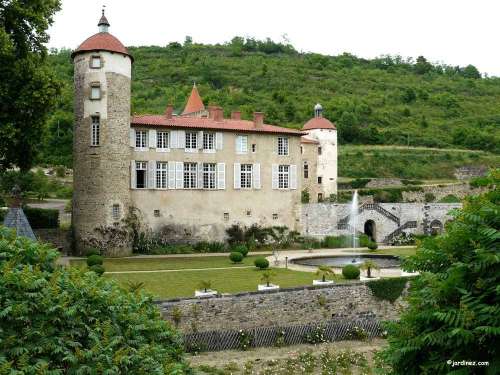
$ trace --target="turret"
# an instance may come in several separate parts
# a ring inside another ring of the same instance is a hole
[[[130,206],[130,149],[129,145],[131,66],[133,59],[121,42],[107,31],[110,25],[104,14],[104,9],[98,25],[100,31],[83,42],[73,53],[75,95],[74,108],[75,117],[73,154],[74,158],[74,188],[72,222],[77,253],[83,253],[85,249],[97,243],[105,246],[106,255],[125,255],[131,253],[131,245],[129,240],[109,242],[105,237],[110,237],[109,231],[118,231],[122,226]],[[109,235],[103,235],[99,228],[107,230]]]

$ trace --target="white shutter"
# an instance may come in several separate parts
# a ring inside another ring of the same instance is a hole
[[[240,163],[235,163],[234,166],[234,189],[240,189],[241,187],[241,167]]]
[[[130,180],[131,184],[130,185],[131,189],[135,189],[136,187],[136,164],[135,160],[131,160],[130,171]]]
[[[178,148],[178,131],[174,130],[169,133],[169,147],[172,148]]]
[[[276,164],[272,164],[272,189],[278,189],[278,165]]]
[[[216,141],[216,150],[222,150],[223,148],[223,133],[219,132],[218,131],[215,135]]]
[[[253,169],[253,185],[254,189],[261,189],[260,170],[260,164],[256,163],[258,164],[253,164],[252,171]]]
[[[235,150],[237,154],[241,154],[241,136],[236,136],[236,142],[235,144],[236,150]]]
[[[174,189],[176,188],[175,179],[175,162],[169,161],[167,165],[168,167],[168,188],[170,189]]]
[[[152,160],[151,160],[149,161],[148,162],[148,177],[147,188],[150,189],[155,189],[156,187],[155,181],[156,179],[156,161]]]
[[[148,131],[149,139],[149,147],[152,148],[156,148],[157,144],[156,143],[157,135],[156,130],[150,130]]]
[[[129,135],[130,137],[130,145],[131,147],[135,147],[135,130],[131,128],[130,129]]]
[[[217,166],[217,188],[223,190],[225,189],[225,163],[218,163]]]
[[[199,149],[203,149],[203,131],[199,131],[197,135],[197,148]]]
[[[290,176],[289,174],[290,180],[290,184],[289,182],[290,189],[297,189],[297,166],[295,165],[290,165]]]
[[[202,189],[203,187],[203,163],[199,162],[198,161],[197,168],[197,178],[198,176],[197,187],[198,189]]]
[[[179,148],[184,149],[186,145],[185,136],[185,132],[184,130],[180,130],[178,131],[177,132],[177,148]]]
[[[176,179],[176,189],[182,189],[183,187],[183,162],[175,162],[176,164],[176,175],[175,173]]]

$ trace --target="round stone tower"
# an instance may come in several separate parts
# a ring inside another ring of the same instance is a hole
[[[133,59],[121,42],[108,32],[109,24],[103,12],[98,25],[100,31],[83,42],[73,53],[75,95],[74,108],[75,117],[73,147],[74,186],[72,220],[76,252],[81,254],[92,242],[104,245],[106,255],[119,256],[131,253],[131,244],[121,230],[130,205],[130,148],[129,144],[130,114],[131,66]]]
[[[319,143],[317,153],[317,166],[318,190],[323,192],[324,199],[328,198],[332,194],[337,194],[337,166],[338,162],[337,151],[337,131],[335,125],[327,119],[323,117],[323,108],[319,103],[314,106],[314,117],[303,126],[302,130],[307,132],[307,137],[315,140]]]

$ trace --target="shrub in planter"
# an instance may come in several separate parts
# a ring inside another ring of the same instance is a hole
[[[91,267],[95,265],[102,265],[103,263],[103,257],[99,255],[92,255],[87,258],[87,264],[90,268]]]
[[[367,248],[368,246],[368,250],[369,249],[374,251],[377,250],[378,246],[376,242],[372,241],[368,244]]]
[[[342,274],[345,279],[358,279],[360,274],[360,272],[359,268],[353,265],[347,265],[342,268]]]
[[[238,252],[233,252],[229,255],[229,259],[234,263],[240,263],[243,259],[244,258],[242,254]]]
[[[258,257],[260,258],[256,258],[254,262],[255,266],[260,269],[267,269],[269,266],[269,262],[267,259],[263,257]]]
[[[236,252],[241,253],[245,258],[247,255],[249,250],[248,249],[246,245],[237,245],[232,248],[232,252]]]
[[[98,275],[100,276],[105,272],[105,268],[101,265],[103,264],[95,264],[91,266],[90,265],[89,270],[90,270],[94,272]]]

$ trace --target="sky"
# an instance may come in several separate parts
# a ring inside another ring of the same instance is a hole
[[[473,63],[481,72],[500,77],[500,49],[497,44],[500,33],[500,0],[301,0],[210,0],[62,0],[62,10],[56,14],[53,25],[49,29],[50,41],[48,46],[52,48],[75,48],[85,39],[96,32],[102,6],[106,5],[106,15],[111,25],[109,31],[127,46],[154,45],[164,46],[173,41],[183,42],[186,35],[192,36],[194,42],[205,43],[223,43],[230,40],[235,36],[247,36],[262,39],[269,37],[276,41],[283,41],[285,36],[299,51],[335,55],[348,52],[360,57],[371,58],[388,54],[415,58],[420,55],[425,56],[429,61],[464,66]]]

